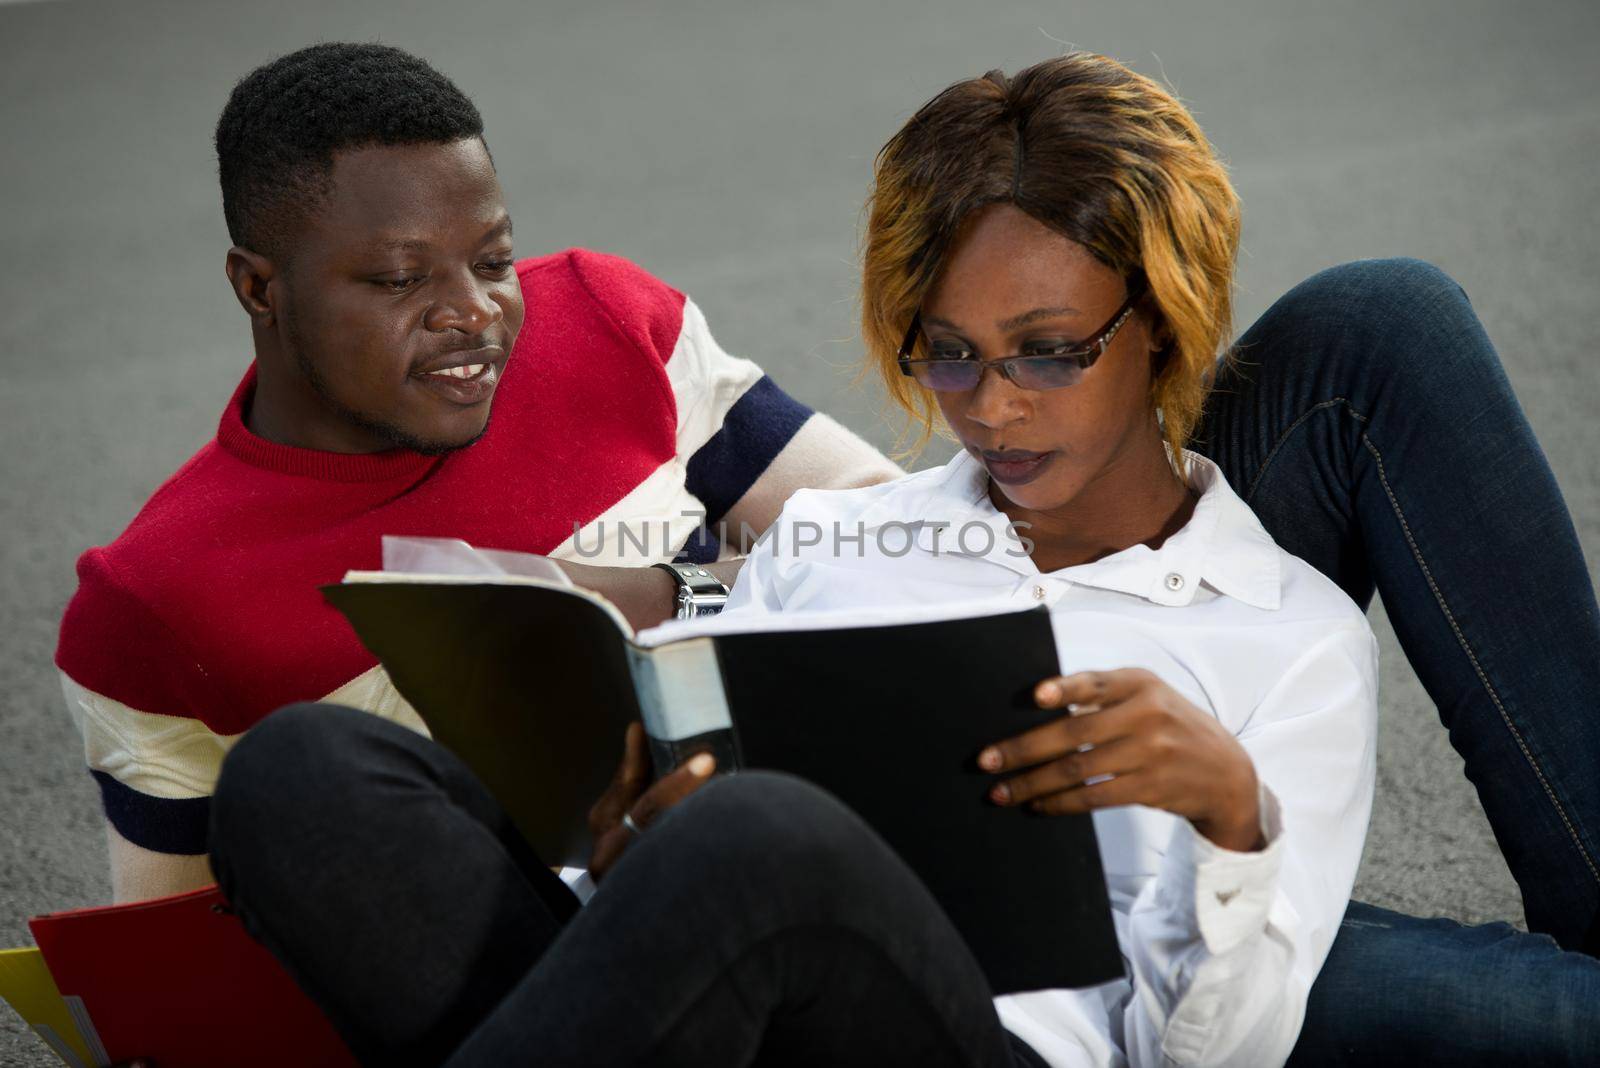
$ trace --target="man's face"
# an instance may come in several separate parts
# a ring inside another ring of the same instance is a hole
[[[328,196],[296,234],[279,295],[284,342],[305,383],[321,402],[310,417],[344,424],[328,427],[336,436],[380,448],[397,445],[437,454],[470,444],[486,430],[493,396],[523,320],[524,307],[513,263],[511,224],[491,161],[480,138],[450,143],[372,147],[336,153]]]

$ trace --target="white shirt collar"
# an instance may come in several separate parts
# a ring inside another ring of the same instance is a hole
[[[1185,449],[1189,485],[1201,495],[1188,522],[1155,550],[1141,543],[1092,562],[1052,571],[1049,576],[1078,584],[1128,593],[1165,606],[1189,605],[1202,582],[1221,593],[1258,608],[1276,611],[1281,599],[1280,550],[1249,507],[1235,493],[1214,461]],[[990,560],[1023,574],[1039,574],[1031,559],[1019,552],[1007,518],[994,507],[987,494],[988,477],[981,464],[963,451],[929,477],[912,500],[885,501],[862,517],[866,528],[916,517],[915,542],[921,549]],[[994,539],[969,536],[962,546],[954,535],[966,524],[982,524],[996,533]],[[946,527],[936,536],[934,527]]]

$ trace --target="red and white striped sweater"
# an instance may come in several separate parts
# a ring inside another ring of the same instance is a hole
[[[216,436],[162,486],[114,543],[87,551],[77,564],[80,585],[64,616],[56,661],[112,826],[129,843],[164,854],[203,853],[209,798],[223,755],[240,734],[278,706],[301,700],[334,700],[421,727],[374,659],[317,590],[350,570],[380,567],[382,535],[450,536],[484,547],[548,554],[600,564],[642,565],[678,555],[699,524],[692,512],[764,530],[797,487],[871,484],[898,473],[894,465],[838,424],[789,398],[754,364],[721,351],[692,301],[626,260],[579,249],[518,263],[527,314],[480,441],[439,458],[402,450],[355,456],[287,447],[258,438],[245,427],[255,374],[247,372],[224,413]],[[654,532],[647,556],[617,536],[623,522]],[[715,559],[719,546],[694,540],[688,555]]]

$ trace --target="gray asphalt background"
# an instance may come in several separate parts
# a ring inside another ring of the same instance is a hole
[[[1577,2],[1246,0],[1229,3],[739,2],[355,4],[321,0],[249,5],[172,1],[0,5],[0,716],[0,945],[25,944],[28,915],[108,900],[96,799],[63,708],[50,658],[78,552],[113,538],[157,485],[206,439],[249,356],[247,327],[222,278],[226,245],[209,135],[232,82],[265,59],[319,39],[377,39],[420,52],[459,82],[481,107],[525,254],[581,244],[627,255],[697,297],[725,348],[760,360],[789,390],[887,447],[894,438],[875,389],[850,384],[858,356],[852,262],[872,153],[920,103],[948,82],[995,67],[1014,69],[1074,45],[1108,53],[1175,86],[1231,163],[1245,209],[1240,326],[1309,272],[1351,258],[1405,254],[1436,261],[1464,284],[1500,352],[1573,510],[1594,576],[1600,543],[1596,237],[1600,235],[1600,5]],[[1521,919],[1519,900],[1452,749],[1375,605],[1384,658],[1379,798],[1357,893],[1377,904],[1471,920]],[[0,1008],[0,1065],[54,1063],[8,1011]]]

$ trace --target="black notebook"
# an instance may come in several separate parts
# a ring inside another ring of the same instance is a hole
[[[528,578],[409,575],[359,571],[325,590],[438,740],[472,767],[546,862],[581,867],[589,855],[586,815],[616,770],[627,722],[644,721],[659,774],[700,748],[714,751],[720,771],[763,767],[802,776],[837,796],[865,819],[922,879],[970,946],[997,994],[1102,983],[1124,975],[1092,822],[1088,816],[1047,817],[990,804],[984,797],[995,779],[976,767],[979,749],[1047,719],[1031,700],[1032,686],[1059,670],[1048,612],[1042,608],[920,618],[854,614],[728,617],[648,631],[641,645],[614,607],[594,594]]]

